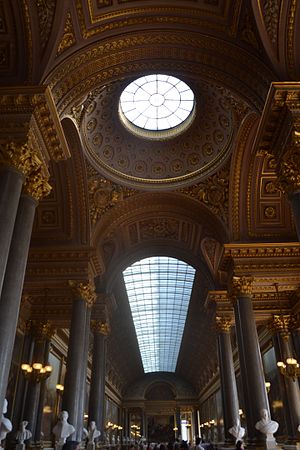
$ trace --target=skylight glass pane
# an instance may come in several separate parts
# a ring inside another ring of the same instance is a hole
[[[178,125],[186,119],[194,111],[194,94],[187,84],[177,78],[161,74],[154,74],[141,77],[131,83],[125,88],[120,97],[120,110],[127,120],[139,128],[147,130],[154,130],[158,131],[167,130]],[[185,103],[185,108],[188,112],[184,120],[180,119],[168,121],[160,119],[171,116],[176,113],[181,101]],[[128,104],[129,100],[133,102],[133,106],[143,115],[148,119],[153,119],[144,121],[139,120],[138,123],[134,120],[139,116],[133,114],[131,108],[129,111]],[[145,102],[149,105],[147,109]]]
[[[184,262],[174,258],[164,257],[152,257],[138,261],[124,271],[123,275],[142,360],[145,373],[150,372],[162,371],[175,372],[180,347],[186,319],[195,273],[195,269]]]

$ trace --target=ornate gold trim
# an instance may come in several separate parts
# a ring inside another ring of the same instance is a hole
[[[88,307],[92,307],[96,301],[96,295],[95,290],[91,285],[89,281],[85,281],[79,282],[80,281],[69,280],[69,285],[71,288],[74,294],[78,296],[86,302]]]
[[[222,316],[218,316],[217,314],[216,319],[216,324],[215,322],[216,327],[216,330],[221,333],[222,332],[230,332],[232,325],[232,320],[230,317]]]

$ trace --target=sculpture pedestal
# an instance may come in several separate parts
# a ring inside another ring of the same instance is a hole
[[[16,450],[25,450],[25,443],[18,443],[20,444],[16,444]]]
[[[272,436],[268,437],[267,435],[266,442],[266,450],[276,450],[277,448],[276,440],[275,439],[272,434]]]
[[[95,450],[95,443],[93,442],[88,442],[87,446],[87,450]]]

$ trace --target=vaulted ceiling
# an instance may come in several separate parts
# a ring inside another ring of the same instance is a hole
[[[255,150],[253,143],[270,85],[274,81],[298,80],[300,73],[300,28],[295,26],[300,17],[300,5],[292,0],[205,0],[165,1],[113,0],[17,1],[3,0],[0,5],[0,85],[49,85],[67,141],[71,157],[61,162],[50,162],[52,192],[38,206],[31,243],[21,313],[22,319],[48,317],[58,327],[68,327],[72,300],[67,280],[94,277],[99,295],[110,293],[107,302],[110,318],[109,356],[116,374],[117,389],[124,392],[143,372],[121,273],[131,263],[148,255],[170,255],[186,261],[198,269],[176,374],[189,382],[198,394],[217,371],[216,338],[214,327],[215,305],[206,303],[208,290],[226,290],[228,266],[219,267],[224,244],[242,242],[258,247],[261,243],[297,241],[289,204],[283,193],[277,189],[274,161],[270,155]],[[123,87],[136,77],[155,72],[178,76],[192,87],[196,95],[197,111],[193,125],[179,137],[155,144],[133,135],[124,128],[118,117],[118,99]],[[93,313],[95,318],[102,316],[101,301]],[[293,307],[298,300],[291,296],[285,307]],[[257,294],[258,310],[264,299]],[[300,284],[297,280],[290,288],[291,293]],[[221,293],[217,298],[229,308]],[[268,314],[279,305],[271,304]]]

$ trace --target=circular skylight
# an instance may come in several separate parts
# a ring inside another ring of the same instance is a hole
[[[154,74],[141,77],[130,83],[123,91],[120,98],[119,111],[122,121],[132,132],[144,137],[155,139],[165,138],[174,136],[181,132],[189,126],[194,116],[195,106],[194,93],[186,83],[173,76],[158,74]]]

